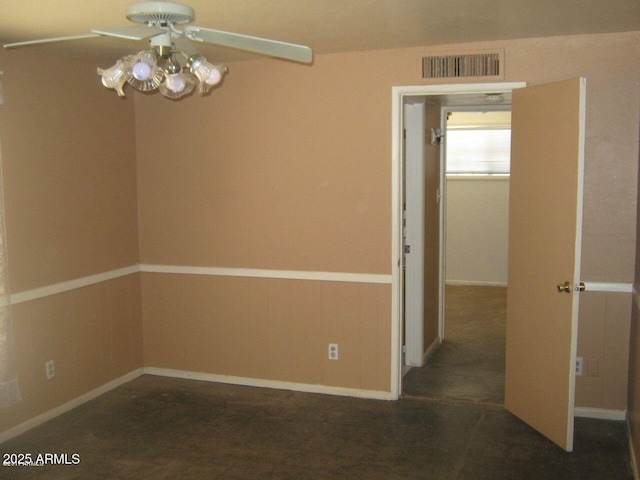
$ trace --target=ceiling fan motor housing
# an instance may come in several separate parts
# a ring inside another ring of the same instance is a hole
[[[195,17],[195,12],[191,7],[174,2],[162,1],[148,1],[144,2],[138,2],[129,6],[127,10],[126,17],[131,21],[159,27],[164,27],[175,24],[185,24],[193,21]]]

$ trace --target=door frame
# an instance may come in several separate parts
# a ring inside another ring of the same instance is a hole
[[[526,82],[503,82],[495,83],[403,86],[392,87],[392,170],[391,174],[392,210],[391,267],[392,275],[392,286],[391,299],[392,303],[391,320],[391,398],[398,399],[402,393],[402,366],[403,319],[404,315],[402,302],[404,290],[402,271],[403,239],[402,216],[404,189],[402,180],[404,175],[402,163],[403,153],[403,144],[402,140],[404,121],[404,101],[406,97],[417,96],[442,95],[461,95],[493,93],[497,91],[509,91],[526,86]],[[442,249],[440,247],[440,281],[442,290],[443,260]],[[440,316],[444,312],[441,305]],[[440,220],[442,228],[442,214]]]

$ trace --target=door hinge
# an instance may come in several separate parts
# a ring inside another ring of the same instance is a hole
[[[411,247],[409,246],[411,245],[405,245],[404,248],[404,253],[406,254],[410,254]]]

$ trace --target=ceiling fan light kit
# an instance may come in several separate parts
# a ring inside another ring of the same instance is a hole
[[[141,51],[134,55],[128,55],[118,60],[115,65],[107,69],[98,68],[97,72],[102,78],[102,83],[105,87],[113,89],[123,98],[125,95],[123,86],[127,83],[136,89],[143,92],[151,92],[157,90],[164,96],[171,99],[178,99],[192,93],[197,85],[197,92],[204,95],[209,89],[220,82],[228,69],[224,64],[216,65],[212,64],[199,54],[188,56],[183,51],[166,48],[162,48],[152,45],[151,49]],[[186,60],[184,66],[178,61],[177,55],[182,55]]]
[[[227,69],[225,65],[213,65],[197,53],[191,54],[176,48],[174,40],[182,37],[183,33],[176,29],[175,25],[190,23],[195,17],[193,9],[185,5],[163,1],[151,1],[132,4],[127,10],[126,17],[131,21],[143,24],[160,32],[150,38],[150,49],[141,51],[134,55],[128,55],[118,60],[114,66],[105,70],[98,68],[98,74],[102,76],[102,82],[105,87],[114,89],[121,96],[125,96],[123,87],[126,82],[139,91],[148,92],[157,90],[164,96],[171,99],[179,99],[192,93],[197,88],[198,93],[203,94],[207,93],[211,87],[219,83]],[[183,58],[184,64],[180,63],[179,56]]]
[[[173,2],[160,0],[133,3],[126,11],[127,19],[144,25],[92,30],[90,34],[28,41],[6,44],[4,48],[13,48],[101,36],[105,36],[131,40],[149,40],[150,48],[121,58],[112,66],[106,69],[98,68],[97,73],[101,76],[102,84],[107,88],[115,90],[120,97],[125,97],[124,86],[128,84],[142,92],[160,91],[163,96],[172,99],[179,99],[195,91],[203,95],[220,82],[227,71],[226,65],[210,63],[191,46],[191,42],[209,43],[302,63],[311,63],[314,55],[309,47],[246,35],[193,26],[179,30],[174,26],[191,22],[196,17],[192,7]]]

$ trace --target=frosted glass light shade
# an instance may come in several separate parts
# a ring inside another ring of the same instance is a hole
[[[107,88],[114,89],[120,97],[126,96],[122,88],[127,81],[130,75],[131,68],[130,57],[125,57],[125,58],[118,60],[115,65],[107,69],[98,68],[97,72],[102,78],[102,84]]]
[[[131,73],[127,79],[128,83],[138,90],[143,91],[149,91],[158,88],[163,79],[164,73],[163,69],[157,65],[157,54],[152,50],[146,50],[140,52],[134,56],[131,62]]]
[[[196,57],[191,63],[190,68],[190,72],[196,76],[200,82],[198,89],[199,93],[206,93],[210,87],[219,83],[227,70],[226,66],[222,65],[214,65],[212,64],[202,57]]]
[[[181,98],[191,93],[195,87],[196,81],[192,74],[179,72],[181,73],[167,74],[165,75],[165,79],[159,87],[159,90],[162,95],[168,98],[177,99]]]

